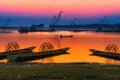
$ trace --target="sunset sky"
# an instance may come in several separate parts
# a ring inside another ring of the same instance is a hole
[[[112,23],[116,23],[120,22],[120,0],[1,0],[0,3],[0,25],[4,25],[8,17],[11,21],[10,25],[31,25],[32,23],[33,22],[39,24],[37,23],[41,23],[50,24],[52,22],[53,16],[55,16],[61,10],[63,10],[64,14],[63,17],[67,16],[68,17],[70,18],[71,16],[71,19],[77,17],[77,19],[76,23],[98,23],[104,16],[108,16],[107,17],[111,24]]]

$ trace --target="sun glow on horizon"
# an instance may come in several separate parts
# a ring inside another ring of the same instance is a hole
[[[81,0],[83,1],[77,0],[72,0],[68,1],[64,0],[43,0],[45,1],[41,0],[14,0],[10,1],[12,0],[2,0],[0,3],[1,7],[0,8],[0,12],[4,14],[4,13],[14,15],[14,14],[19,15],[37,15],[35,16],[44,15],[52,15],[56,13],[61,10],[66,11],[74,15],[81,16],[93,16],[106,15],[119,14],[120,12],[120,4],[119,6],[120,1],[118,0],[102,0],[104,1],[98,0]]]

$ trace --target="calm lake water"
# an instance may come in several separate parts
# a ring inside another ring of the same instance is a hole
[[[21,49],[22,48],[33,46],[34,46],[38,47],[34,50],[36,51],[40,51],[39,50],[40,45],[44,42],[49,42],[53,44],[54,48],[55,49],[67,47],[69,47],[71,48],[67,51],[71,54],[63,55],[62,55],[46,59],[42,60],[35,60],[35,62],[58,62],[62,63],[71,62],[84,62],[107,63],[120,63],[119,61],[116,61],[103,58],[94,56],[88,56],[92,53],[89,50],[90,48],[104,51],[105,48],[107,44],[116,44],[119,48],[120,46],[120,33],[102,33],[84,32],[77,32],[75,33],[71,32],[67,32],[61,31],[63,32],[55,32],[51,33],[47,32],[40,32],[25,34],[20,34],[16,32],[10,33],[11,34],[3,33],[5,34],[0,34],[0,52],[3,52],[5,49],[5,45],[9,42],[13,41],[19,43]],[[73,37],[60,38],[60,34],[65,35],[73,35]],[[6,60],[1,60],[1,62],[6,62]],[[120,52],[119,50],[118,52]]]

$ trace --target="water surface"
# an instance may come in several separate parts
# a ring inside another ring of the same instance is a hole
[[[61,31],[63,32],[55,32],[51,33],[47,32],[40,32],[25,34],[21,34],[14,32],[16,33],[4,34],[0,34],[0,52],[4,51],[5,49],[5,45],[9,42],[11,41],[18,42],[20,46],[20,48],[23,48],[32,46],[36,46],[37,48],[36,47],[35,51],[39,51],[39,49],[40,45],[44,42],[49,42],[53,44],[54,48],[55,49],[67,47],[70,47],[70,50],[68,52],[72,54],[66,55],[62,55],[54,57],[48,59],[44,59],[44,62],[60,62],[64,63],[69,62],[89,62],[106,63],[120,63],[117,61],[111,60],[99,57],[94,56],[90,56],[91,52],[89,50],[90,48],[104,51],[106,45],[109,44],[116,44],[119,48],[120,46],[120,34],[118,33],[102,33],[84,32],[79,32],[75,33],[71,32],[67,32]],[[60,34],[65,35],[73,35],[73,37],[60,38]],[[36,62],[43,62],[43,60],[36,60]],[[3,60],[1,61],[5,61],[7,60]]]

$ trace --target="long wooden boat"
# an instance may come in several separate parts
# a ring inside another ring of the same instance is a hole
[[[60,34],[60,38],[73,38],[73,35],[64,35]]]
[[[105,58],[107,58],[115,60],[120,60],[120,53],[114,53],[102,51],[97,50],[93,49],[88,49],[93,53],[89,55],[102,57]]]
[[[35,60],[40,59],[46,58],[54,56],[56,56],[64,54],[70,54],[66,51],[71,48],[66,47],[68,48],[65,48],[54,50],[43,52],[34,52],[30,54],[26,54],[12,55],[13,57],[14,55],[14,61],[17,62],[22,62]],[[9,57],[8,55],[8,60],[11,59],[11,54]]]
[[[0,52],[0,60],[8,58],[7,57],[7,55],[10,55],[15,54],[13,55],[21,54],[32,53],[32,50],[37,47],[33,46],[31,47],[30,47],[22,49],[12,51],[6,52]]]

